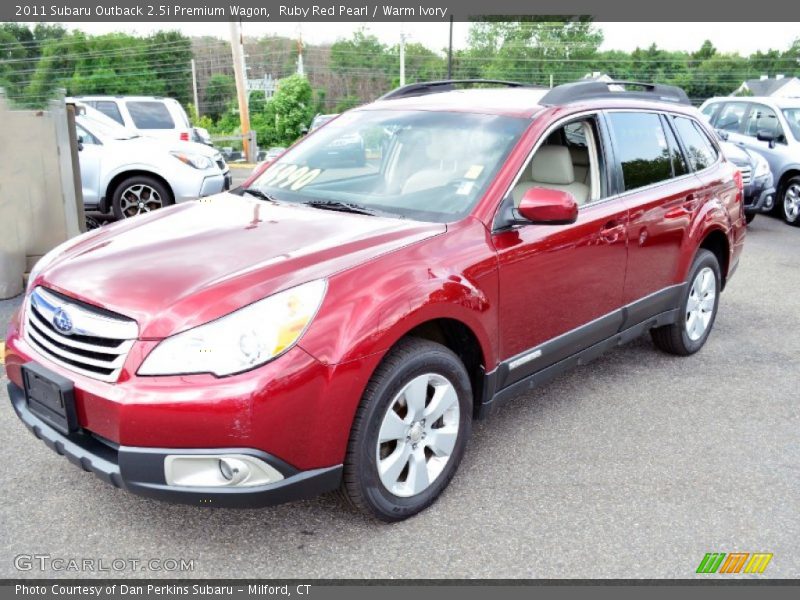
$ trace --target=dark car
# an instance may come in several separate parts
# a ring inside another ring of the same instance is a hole
[[[757,214],[770,212],[774,208],[775,194],[774,179],[769,164],[765,158],[757,152],[726,140],[727,136],[723,132],[719,132],[723,140],[720,145],[726,157],[731,162],[738,167],[742,175],[744,190],[744,207],[747,224],[751,222]]]

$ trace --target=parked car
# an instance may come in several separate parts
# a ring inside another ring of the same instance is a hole
[[[112,484],[146,496],[212,508],[267,505],[341,488],[354,506],[386,522],[401,520],[428,507],[449,484],[465,452],[473,419],[486,416],[500,403],[649,331],[657,347],[683,357],[702,349],[713,327],[721,293],[737,268],[745,237],[742,173],[724,157],[715,136],[679,88],[590,81],[543,90],[519,86],[449,91],[467,82],[414,84],[352,111],[294,145],[248,187],[204,202],[178,205],[85,234],[48,253],[32,271],[23,308],[11,319],[6,340],[10,400],[21,421],[49,446]],[[320,150],[339,137],[357,134],[381,149],[373,164],[314,166]]]
[[[763,97],[723,97],[706,100],[700,109],[708,117],[715,128],[727,133],[729,141],[737,143],[764,156],[769,164],[775,181],[776,193],[775,211],[780,213],[787,223],[800,227],[800,99]]]
[[[257,166],[257,168],[265,168],[274,162],[286,151],[286,147],[272,147],[265,151],[260,161]]]
[[[193,130],[186,112],[178,101],[172,98],[152,96],[76,96],[67,100],[67,102],[79,102],[95,109],[125,128],[132,130],[143,136],[160,138],[169,141],[196,141],[195,136],[199,134]]]
[[[135,132],[120,126],[92,108],[79,104],[81,112],[76,117],[82,190],[85,209],[112,212],[116,218],[121,219],[151,211],[175,203],[215,194],[230,188],[231,178],[228,166],[217,151],[204,145],[179,141],[171,142],[140,136]]]
[[[769,212],[773,209],[775,192],[772,173],[766,159],[757,152],[747,149],[743,146],[729,142],[725,132],[719,132],[722,139],[720,146],[727,159],[739,168],[742,174],[744,189],[744,209],[747,223],[751,222],[759,212]]]

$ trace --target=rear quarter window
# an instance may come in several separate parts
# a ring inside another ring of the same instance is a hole
[[[688,160],[695,171],[704,169],[712,165],[718,159],[718,153],[716,148],[700,125],[691,119],[683,117],[674,117],[674,121],[678,134],[683,142],[684,147],[686,151]]]
[[[175,124],[169,111],[164,103],[156,101],[128,101],[126,105],[136,128],[139,129],[175,129]]]

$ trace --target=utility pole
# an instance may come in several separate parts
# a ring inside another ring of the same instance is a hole
[[[302,24],[298,24],[298,39],[297,44],[298,48],[297,75],[304,76],[303,50],[302,35]]]
[[[198,96],[197,82],[196,69],[195,59],[193,57],[191,60],[192,86],[193,86],[193,95],[195,111],[195,115],[199,120],[200,114]]]
[[[450,17],[449,28],[449,39],[448,52],[447,75],[447,80],[452,79],[452,64],[453,42],[453,16],[451,13]]]
[[[400,38],[400,81],[399,83],[401,87],[405,85],[405,44],[406,36],[403,29],[403,25],[401,23]]]
[[[248,161],[252,158],[250,154],[249,134],[250,128],[249,113],[244,68],[244,61],[240,23],[233,21],[230,24],[230,29],[232,57],[240,118],[243,148],[243,153]]]

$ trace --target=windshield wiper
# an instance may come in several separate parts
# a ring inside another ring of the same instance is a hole
[[[324,200],[314,200],[303,204],[319,209],[353,213],[374,216],[378,215],[378,212],[363,206],[357,204],[338,201]]]
[[[263,200],[275,203],[279,202],[275,197],[259,189],[255,188],[243,188],[241,193],[246,193],[256,197]]]

